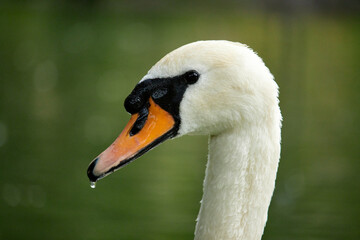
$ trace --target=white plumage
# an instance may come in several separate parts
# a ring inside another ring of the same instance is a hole
[[[250,49],[244,45],[227,41],[199,41],[179,48],[167,55],[151,68],[147,75],[143,78],[126,99],[124,105],[127,111],[132,114],[129,122],[116,140],[103,152],[90,163],[87,173],[90,181],[95,182],[129,163],[167,139],[187,134],[202,134],[209,135],[209,154],[204,183],[202,202],[195,231],[195,240],[260,240],[267,218],[267,213],[274,188],[280,153],[280,143],[281,115],[278,103],[278,87],[270,72],[261,59]]]
[[[253,51],[243,44],[226,41],[199,41],[179,48],[170,53],[153,66],[143,79],[169,77],[181,74],[189,70],[195,69],[202,75],[197,83],[190,86],[186,91],[180,105],[180,111],[181,123],[178,135],[191,134],[203,134],[210,135],[209,146],[209,154],[204,183],[202,201],[195,232],[195,240],[209,240],[216,239],[220,240],[241,239],[252,240],[261,239],[267,218],[267,212],[273,192],[280,153],[280,143],[281,115],[278,103],[278,87],[274,80],[272,75],[261,59]]]

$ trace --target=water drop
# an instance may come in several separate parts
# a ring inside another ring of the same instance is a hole
[[[94,189],[96,186],[96,182],[90,182],[90,187]]]

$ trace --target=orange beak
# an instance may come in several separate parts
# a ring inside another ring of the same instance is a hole
[[[134,124],[139,117],[138,113],[132,115],[130,120],[116,140],[102,153],[90,163],[87,173],[90,181],[95,182],[99,179],[104,177],[129,163],[165,140],[173,136],[173,130],[175,126],[175,121],[171,114],[164,110],[150,98],[149,101],[150,105],[148,109],[148,115],[144,125],[136,134],[132,135],[130,130],[133,128]]]

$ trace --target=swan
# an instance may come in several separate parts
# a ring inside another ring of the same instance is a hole
[[[103,152],[90,163],[87,173],[90,180],[93,183],[129,163],[165,140],[188,134],[209,135],[209,153],[203,185],[203,195],[195,229],[195,240],[261,239],[267,219],[268,209],[274,189],[276,176],[280,155],[281,127],[282,118],[279,106],[278,93],[278,86],[269,70],[259,56],[244,44],[222,40],[210,40],[194,42],[183,46],[169,53],[154,65],[135,87],[124,103],[125,108],[131,115],[130,121],[116,140]]]

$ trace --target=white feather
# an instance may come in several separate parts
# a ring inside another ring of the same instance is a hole
[[[274,80],[272,75],[259,56],[245,45],[226,41],[200,41],[180,47],[167,55],[154,65],[143,79],[150,78],[175,76],[190,70],[197,70],[201,76],[197,83],[188,87],[181,102],[180,109],[181,124],[178,134],[205,134],[210,135],[209,146],[209,154],[204,183],[202,203],[198,217],[195,233],[195,240],[212,240],[245,239],[250,240],[261,239],[267,218],[267,212],[273,192],[280,154],[280,143],[281,115],[278,103],[278,87]]]

